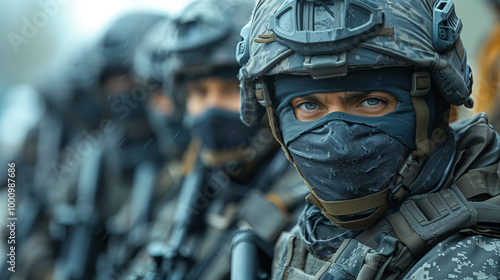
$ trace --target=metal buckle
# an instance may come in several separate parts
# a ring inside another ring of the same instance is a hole
[[[396,205],[410,196],[410,192],[407,186],[403,184],[399,184],[394,187],[389,194],[388,197],[389,202],[393,205]],[[395,197],[396,192],[398,192],[400,188],[402,188],[404,189],[404,193],[403,197],[399,200]]]
[[[404,183],[411,182],[415,179],[421,169],[423,163],[415,158],[412,154],[410,154],[405,161],[405,162],[402,166],[399,171],[399,174],[403,177],[404,181]]]
[[[256,86],[255,94],[258,100],[258,101],[262,106],[267,107],[272,105],[271,99],[269,93],[266,83],[262,82],[264,81],[260,81],[258,82],[257,82],[255,86]]]
[[[414,72],[412,75],[411,96],[415,97],[419,97],[424,96],[430,91],[431,83],[431,77],[429,72],[427,71],[422,71],[418,72]],[[422,88],[422,84],[423,82],[425,87]]]

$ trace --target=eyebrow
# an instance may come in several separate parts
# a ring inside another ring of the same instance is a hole
[[[365,97],[371,93],[371,91],[361,91],[357,92],[345,92],[347,93],[343,96],[339,96],[339,98],[341,101],[343,105],[344,105],[353,100],[360,98]]]
[[[370,94],[372,92],[370,91],[358,91],[356,92],[347,92],[342,96],[338,96],[338,97],[342,103],[342,105],[344,105],[353,100],[364,97]],[[310,101],[319,101],[319,96],[320,94],[323,98],[323,102],[327,103],[328,99],[329,93],[316,93],[318,94],[313,94],[304,96],[300,96],[300,98]]]

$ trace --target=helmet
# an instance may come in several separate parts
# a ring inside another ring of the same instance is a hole
[[[450,104],[472,107],[473,103],[470,97],[472,85],[472,73],[467,63],[466,52],[459,37],[462,27],[461,21],[455,14],[454,3],[450,0],[387,1],[377,0],[299,0],[271,1],[259,0],[250,23],[240,31],[242,39],[237,48],[237,57],[242,67],[239,74],[242,92],[241,119],[250,126],[256,123],[264,116],[264,109],[259,104],[259,99],[255,96],[262,84],[258,80],[267,75],[286,74],[309,75],[316,79],[346,75],[349,70],[405,65],[428,69],[444,97]],[[261,99],[260,104],[269,103]],[[423,77],[415,77],[416,82]]]
[[[187,146],[190,136],[188,130],[182,125],[183,113],[172,105],[168,95],[162,93],[162,85],[165,76],[162,65],[166,57],[164,52],[160,47],[163,41],[163,37],[161,35],[165,34],[166,29],[171,25],[171,20],[165,16],[164,18],[151,27],[139,44],[136,50],[132,67],[134,76],[140,84],[150,91],[155,91],[147,105],[148,107],[147,113],[149,122],[159,143],[162,152],[165,158],[169,158],[181,155]]]
[[[102,59],[100,81],[104,81],[107,76],[115,74],[125,74],[130,72],[134,58],[135,51],[142,39],[145,33],[158,21],[165,18],[165,15],[148,12],[133,12],[124,15],[115,20],[107,30],[98,45],[97,50]]]
[[[164,18],[151,27],[139,44],[135,53],[132,68],[133,66],[133,72],[135,76],[144,81],[149,80],[148,82],[155,83],[159,85],[163,82],[164,77],[162,64],[165,59],[165,54],[160,47],[163,41],[162,35],[164,34],[170,23],[170,19],[165,16]]]
[[[204,75],[210,75],[219,68],[233,68],[236,76],[239,66],[234,54],[234,46],[238,43],[242,26],[247,22],[253,6],[253,0],[200,0],[191,4],[184,9],[167,30],[163,38],[164,42],[161,48],[169,56],[165,62],[165,70],[168,74],[165,81],[170,92],[175,95],[175,99],[180,105],[184,104],[184,98],[181,79],[186,73],[191,76]]]
[[[467,62],[466,52],[460,39],[462,23],[455,13],[454,3],[449,0],[387,1],[378,0],[258,0],[251,19],[241,31],[241,40],[236,49],[236,55],[241,67],[239,74],[242,101],[240,110],[241,118],[248,125],[258,124],[266,112],[275,136],[282,146],[288,157],[299,169],[283,139],[275,118],[275,101],[268,86],[273,75],[287,74],[309,76],[315,79],[346,77],[354,71],[394,67],[411,68],[411,88],[409,92],[415,113],[414,148],[398,172],[403,183],[392,183],[389,188],[360,198],[334,201],[322,200],[305,179],[312,193],[307,199],[317,206],[337,225],[352,229],[361,229],[369,227],[389,209],[394,201],[390,201],[386,192],[397,193],[395,200],[401,201],[408,191],[400,186],[410,186],[419,174],[423,164],[447,130],[446,120],[440,122],[438,126],[430,120],[430,108],[424,99],[435,87],[441,94],[444,105],[464,105],[472,108],[473,103],[470,97],[472,85],[472,74]],[[335,214],[341,212],[353,217],[348,223],[339,221]],[[375,211],[365,218],[361,218],[368,210]]]

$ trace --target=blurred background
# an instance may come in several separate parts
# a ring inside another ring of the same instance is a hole
[[[89,44],[98,38],[110,23],[121,14],[131,10],[154,10],[160,13],[174,14],[189,4],[191,0],[36,0],[2,0],[0,5],[0,150],[4,153],[15,153],[23,139],[23,134],[37,117],[36,94],[27,85],[39,79],[48,71],[56,71],[58,65],[68,60],[71,52],[82,45]],[[468,52],[469,64],[475,69],[477,56],[494,20],[494,14],[485,1],[455,0],[456,9],[464,24],[462,39]],[[7,154],[0,155],[9,158]],[[18,92],[10,95],[9,92]]]
[[[26,134],[39,117],[40,111],[37,94],[30,85],[44,78],[50,71],[57,71],[59,66],[70,60],[75,51],[85,45],[90,45],[101,37],[111,23],[121,15],[131,11],[154,11],[160,14],[172,15],[178,12],[193,0],[74,0],[2,0],[0,4],[0,158],[9,158],[20,149]]]
[[[0,4],[0,16],[1,20],[0,29],[0,84],[6,86],[33,81],[51,64],[59,63],[73,49],[79,45],[96,39],[110,22],[124,12],[132,10],[154,10],[171,14],[175,14],[192,1],[189,0],[43,0],[2,0]],[[468,51],[470,63],[473,67],[476,56],[494,19],[494,14],[485,1],[455,0],[457,12],[462,19],[464,26],[462,33],[462,38]]]
[[[8,154],[16,152],[24,135],[22,135],[38,116],[36,92],[29,89],[30,84],[40,78],[49,71],[56,71],[58,65],[69,59],[72,51],[85,44],[90,44],[100,36],[110,22],[121,14],[131,10],[154,10],[160,13],[175,14],[192,1],[188,0],[35,0],[2,0],[0,4],[0,148],[0,155],[9,158]],[[457,12],[464,24],[462,39],[468,52],[469,63],[474,69],[479,52],[494,21],[494,13],[485,1],[455,0]]]

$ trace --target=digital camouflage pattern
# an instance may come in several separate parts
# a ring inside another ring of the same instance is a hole
[[[485,236],[469,236],[465,237],[460,234],[451,237],[436,246],[423,258],[417,263],[404,279],[409,279],[413,280],[422,279],[462,279],[466,280],[481,279],[500,279],[500,240],[497,238],[493,238]]]

